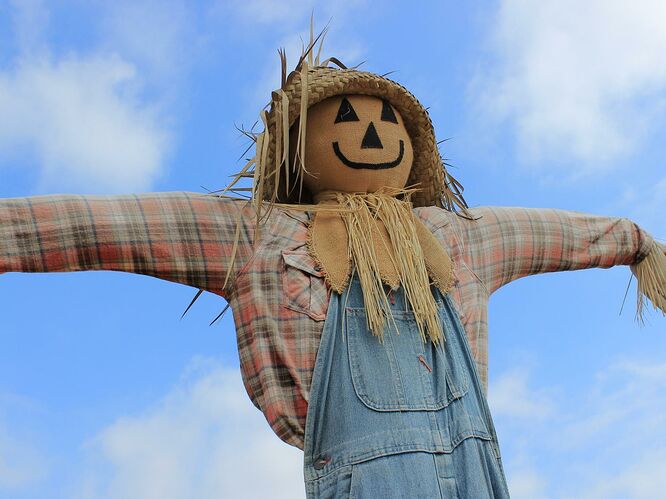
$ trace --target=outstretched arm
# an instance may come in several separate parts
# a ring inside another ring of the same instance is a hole
[[[175,192],[114,196],[54,195],[0,200],[0,272],[52,272],[94,270],[114,270],[148,275],[189,285],[224,295],[231,289],[235,275],[249,257],[251,250],[253,215],[246,203],[197,193]]]
[[[484,207],[471,210],[479,220],[465,224],[470,246],[474,248],[471,265],[481,280],[486,284],[489,293],[514,280],[527,275],[566,270],[573,270],[597,267],[606,268],[616,265],[635,265],[647,259],[648,254],[661,253],[659,260],[663,263],[663,249],[654,242],[650,235],[626,218],[603,217],[562,210],[494,207]],[[662,292],[665,286],[664,275],[655,277],[657,282],[661,280]]]

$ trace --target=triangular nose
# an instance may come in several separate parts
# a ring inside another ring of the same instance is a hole
[[[383,149],[383,146],[378,135],[375,127],[373,123],[374,122],[370,122],[367,129],[361,144],[361,148],[374,148]]]

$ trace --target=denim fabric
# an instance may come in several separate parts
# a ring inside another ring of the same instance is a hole
[[[306,423],[304,458],[304,471],[307,498],[509,498],[494,429],[473,359],[461,324],[449,297],[433,287],[440,313],[446,341],[443,348],[421,341],[413,316],[400,289],[390,294],[395,323],[387,326],[383,344],[367,330],[362,294],[358,281],[355,277],[343,295],[332,293],[315,367]]]

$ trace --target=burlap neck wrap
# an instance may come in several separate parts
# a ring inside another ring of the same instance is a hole
[[[384,189],[373,193],[351,193],[324,191],[317,196],[317,208],[309,229],[309,251],[324,273],[327,281],[333,290],[340,293],[346,288],[352,271],[358,275],[367,312],[368,326],[372,333],[382,339],[386,321],[392,319],[384,284],[394,289],[401,285],[415,317],[421,337],[437,343],[442,339],[441,325],[436,304],[430,289],[431,282],[444,293],[448,292],[452,283],[452,263],[450,257],[432,234],[413,213],[409,195],[412,191],[401,189]],[[395,198],[398,194],[406,196],[406,200]]]

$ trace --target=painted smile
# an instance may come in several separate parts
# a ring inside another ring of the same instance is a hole
[[[343,164],[351,168],[358,169],[387,169],[396,167],[401,163],[404,153],[404,141],[399,139],[399,153],[397,158],[393,161],[381,163],[371,163],[357,162],[349,160],[342,152],[337,141],[332,143],[333,149],[337,157],[341,160]]]

